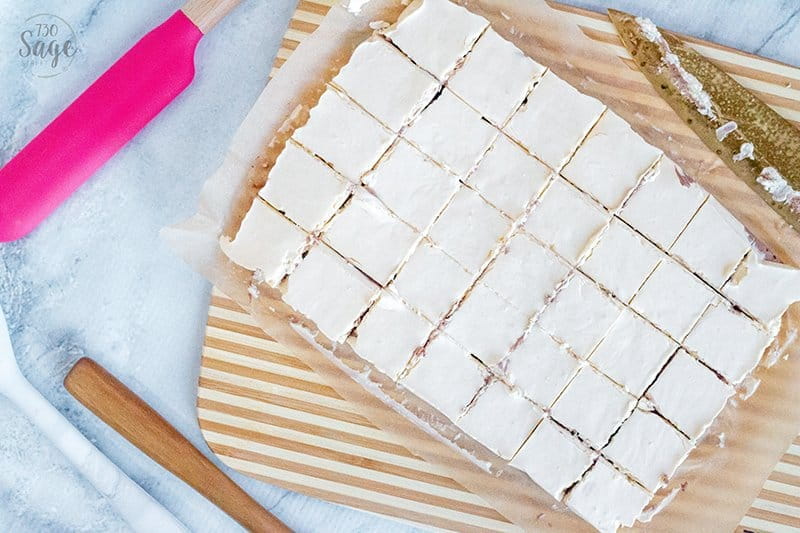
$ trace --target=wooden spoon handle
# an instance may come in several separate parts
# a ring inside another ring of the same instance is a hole
[[[188,484],[251,532],[290,532],[291,530],[256,502],[169,423],[139,397],[92,359],[81,358],[66,376],[64,383],[67,390],[86,407],[148,456]]]
[[[233,9],[240,3],[240,0],[187,0],[181,9],[184,13],[200,30],[205,35]]]

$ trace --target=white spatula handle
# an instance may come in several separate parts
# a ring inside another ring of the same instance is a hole
[[[120,515],[134,531],[144,533],[186,532],[188,530],[176,518],[133,481],[103,454],[73,426],[20,374],[10,387],[7,382],[4,394],[50,441],[98,491],[106,497]]]

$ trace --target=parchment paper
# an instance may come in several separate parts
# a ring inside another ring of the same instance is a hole
[[[183,258],[254,316],[264,331],[291,350],[346,399],[357,404],[374,424],[396,436],[397,443],[440,468],[524,530],[582,531],[591,529],[529,480],[472,439],[460,433],[453,424],[371,368],[344,346],[331,351],[331,343],[281,301],[279,292],[262,286],[260,297],[254,300],[248,292],[253,274],[231,263],[219,248],[219,235],[234,236],[242,217],[292,130],[307,119],[307,109],[316,102],[326,83],[347,60],[355,46],[372,33],[369,23],[375,20],[394,22],[404,7],[400,0],[371,0],[357,16],[340,7],[333,7],[317,31],[302,43],[267,86],[235,135],[223,164],[204,184],[196,216],[162,233]],[[761,384],[749,399],[728,407],[708,435],[654,502],[677,489],[675,500],[646,525],[648,530],[679,531],[733,531],[800,426],[800,358],[779,358],[780,364],[756,371]],[[648,141],[660,148],[711,191],[725,183],[727,168],[715,158],[671,112],[665,102],[663,116],[647,116],[628,101],[607,97],[609,85],[658,99],[641,76],[613,53],[587,38],[581,30],[542,0],[468,0],[463,4],[489,19],[495,30],[582,91],[600,99],[634,126]],[[800,248],[781,234],[757,233],[779,257],[790,263],[800,256],[793,253]],[[777,344],[782,353],[796,353],[799,343],[781,344],[789,330],[800,325],[800,308],[794,307],[787,317]],[[587,77],[586,66],[602,62],[604,79]],[[756,215],[734,212],[745,223]],[[725,447],[719,447],[719,432],[725,432]],[[764,215],[760,209],[757,216],[762,228]],[[743,195],[753,192],[741,183]],[[784,222],[776,215],[775,225]]]

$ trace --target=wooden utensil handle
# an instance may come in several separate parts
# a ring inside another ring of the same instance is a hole
[[[203,34],[207,33],[229,13],[233,9],[240,3],[240,0],[187,0],[181,9],[186,15],[200,30]]]
[[[65,387],[71,394],[96,415],[151,458],[188,484],[250,531],[257,532],[291,532],[289,528],[262,507],[207,458],[175,428],[139,397],[97,363],[89,358],[81,358],[65,378]]]

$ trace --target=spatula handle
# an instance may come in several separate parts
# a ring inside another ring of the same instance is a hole
[[[241,0],[188,0],[181,9],[192,22],[205,34],[213,28],[218,23],[233,9],[239,4]]]
[[[259,532],[291,532],[286,526],[262,507],[237,485],[170,424],[139,397],[93,360],[83,357],[73,368],[65,379],[65,386],[70,393],[100,418],[147,455],[188,484],[250,531]]]

